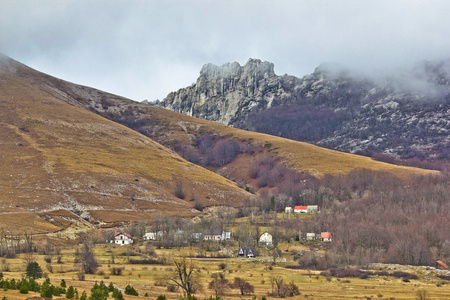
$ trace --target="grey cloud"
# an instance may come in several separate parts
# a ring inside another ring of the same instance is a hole
[[[195,81],[203,64],[210,62],[219,65],[233,60],[243,64],[251,57],[274,62],[277,74],[289,73],[300,77],[311,72],[321,63],[331,61],[369,73],[409,64],[423,59],[434,60],[448,57],[450,41],[447,37],[450,21],[446,14],[450,9],[450,2],[446,1],[393,0],[361,1],[278,1],[274,0],[228,1],[41,1],[6,1],[2,2],[0,17],[0,33],[0,51],[39,70],[64,79],[102,89],[138,100],[162,98],[169,92],[188,85]]]

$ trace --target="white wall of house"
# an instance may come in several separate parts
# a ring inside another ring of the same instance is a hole
[[[156,233],[154,232],[147,232],[149,233],[145,233],[143,238],[145,239],[143,240],[155,240],[156,238]]]
[[[123,234],[120,234],[114,237],[115,244],[120,245],[125,245],[132,244],[133,242],[133,240],[127,236]]]
[[[272,235],[267,232],[264,232],[264,233],[260,235],[259,242],[260,244],[271,245],[273,244],[273,239]]]

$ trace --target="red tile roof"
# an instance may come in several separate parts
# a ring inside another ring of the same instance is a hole
[[[322,232],[321,234],[321,238],[331,238],[331,233],[329,232]]]
[[[295,205],[294,210],[307,210],[307,206],[296,206]]]
[[[439,260],[436,261],[436,262],[443,267],[447,269],[449,269],[449,267],[443,262]]]
[[[118,232],[116,233],[115,233],[114,237],[118,236],[118,235],[122,234],[126,236],[131,239],[132,239],[132,235],[131,237],[129,234],[122,232]]]

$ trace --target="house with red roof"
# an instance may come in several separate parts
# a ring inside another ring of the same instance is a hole
[[[294,209],[294,213],[307,213],[308,211],[308,207],[306,206],[295,206]]]
[[[332,238],[332,234],[329,232],[321,232],[321,240],[324,241],[331,242]]]
[[[132,244],[133,242],[132,236],[124,232],[116,232],[114,236],[114,243],[118,245],[125,245]]]
[[[436,267],[438,268],[449,269],[449,266],[442,261],[441,260],[437,260],[436,263]]]

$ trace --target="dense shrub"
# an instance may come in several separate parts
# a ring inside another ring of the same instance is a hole
[[[415,279],[418,279],[418,276],[415,276],[417,275],[406,272],[400,271],[396,271],[389,275],[399,278]]]

